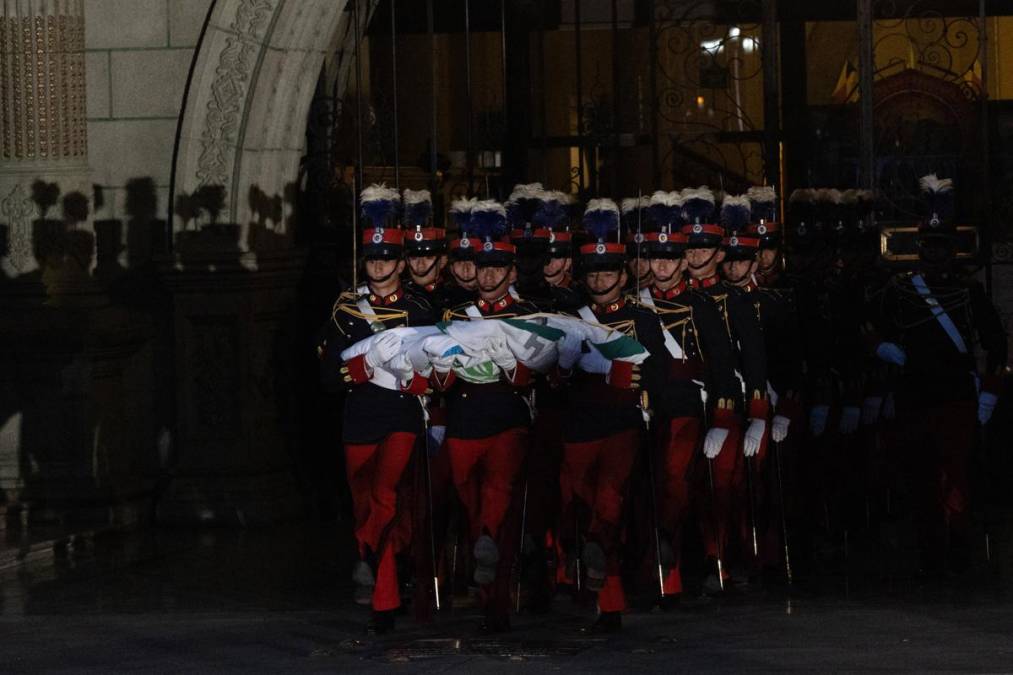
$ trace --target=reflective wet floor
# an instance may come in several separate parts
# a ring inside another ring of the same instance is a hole
[[[516,616],[512,633],[490,639],[477,633],[478,613],[462,608],[425,626],[403,616],[394,635],[377,638],[364,635],[367,612],[349,602],[348,562],[343,556],[346,533],[336,526],[296,525],[260,530],[163,531],[102,537],[77,543],[48,560],[30,562],[0,574],[0,672],[389,672],[528,672],[760,670],[853,670],[864,669],[1013,671],[1013,603],[1003,581],[1004,565],[976,569],[944,584],[899,578],[851,578],[838,571],[788,592],[783,588],[750,593],[733,599],[687,602],[672,611],[634,611],[627,615],[621,636],[587,638],[579,629],[593,619],[593,608],[558,597],[550,614]]]

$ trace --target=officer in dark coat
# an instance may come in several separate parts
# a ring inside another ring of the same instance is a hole
[[[978,282],[963,275],[956,264],[953,182],[930,175],[921,179],[926,205],[918,243],[919,263],[914,271],[895,276],[884,291],[879,316],[879,338],[874,350],[878,358],[901,369],[896,395],[897,412],[906,474],[916,502],[916,515],[924,570],[941,571],[948,561],[957,568],[965,564],[968,553],[969,506],[968,461],[976,436],[976,427],[988,425],[998,399],[1000,375],[1007,365],[1007,340],[998,314]],[[984,368],[977,367],[976,348],[984,352]]]

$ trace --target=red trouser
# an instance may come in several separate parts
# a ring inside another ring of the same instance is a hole
[[[690,509],[690,494],[689,475],[700,437],[701,424],[699,419],[691,417],[678,417],[670,420],[667,425],[660,426],[656,447],[659,459],[656,463],[657,470],[659,509],[658,515],[659,527],[668,537],[674,554],[674,563],[668,570],[664,580],[664,591],[665,595],[682,593],[682,586],[680,569],[682,530]]]
[[[446,442],[454,484],[467,517],[472,543],[485,532],[497,542],[499,554],[496,579],[490,587],[482,590],[487,612],[496,615],[507,615],[509,608],[509,578],[519,532],[508,531],[514,524],[508,515],[517,508],[511,509],[515,496],[515,489],[527,450],[529,434],[527,428],[512,428],[490,437],[478,439],[447,438]]]
[[[949,534],[951,544],[966,536],[969,523],[969,503],[968,462],[975,440],[976,415],[977,407],[974,401],[953,401],[907,411],[898,419],[911,492],[915,500],[915,515],[924,554],[945,554],[946,535]]]
[[[589,522],[582,528],[586,538],[601,545],[607,557],[606,581],[598,596],[599,609],[603,612],[622,611],[625,607],[625,597],[621,581],[619,548],[624,497],[640,439],[640,430],[634,429],[593,441],[565,443],[560,478],[563,518],[567,526],[576,516],[574,510],[578,503],[591,512]]]
[[[516,482],[526,454],[528,439],[528,430],[523,428],[512,428],[491,437],[476,439],[465,439],[448,437],[446,441],[454,484],[469,520],[470,533],[473,541],[485,531],[494,539],[498,537],[501,524],[506,516]]]
[[[417,435],[406,432],[394,432],[376,444],[345,444],[346,469],[352,497],[356,529],[355,536],[362,556],[368,548],[380,556],[373,596],[373,608],[379,611],[394,609],[401,606],[394,557],[407,543],[404,536],[396,536],[391,527],[398,515],[398,484],[411,457]]]

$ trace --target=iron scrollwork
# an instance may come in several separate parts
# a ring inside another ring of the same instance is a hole
[[[763,150],[760,135],[762,131],[763,65],[760,43],[762,6],[760,0],[738,0],[722,3],[664,0],[655,4],[653,17],[656,74],[655,87],[659,138],[670,139],[660,156],[663,175],[670,175],[677,184],[707,183],[733,192],[763,181]]]

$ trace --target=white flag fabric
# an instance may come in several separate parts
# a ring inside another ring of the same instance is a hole
[[[574,317],[545,313],[513,318],[444,322],[434,326],[394,328],[383,332],[396,334],[401,339],[398,354],[389,361],[373,369],[373,383],[394,390],[412,377],[413,371],[428,377],[434,367],[441,372],[452,370],[461,378],[471,383],[486,383],[498,381],[501,375],[500,368],[490,359],[489,348],[493,343],[505,343],[518,362],[535,371],[545,372],[558,363],[565,370],[575,367],[590,373],[607,374],[614,360],[640,364],[650,355],[639,342],[620,331]],[[357,342],[342,352],[342,359],[346,361],[367,352],[378,334]]]

